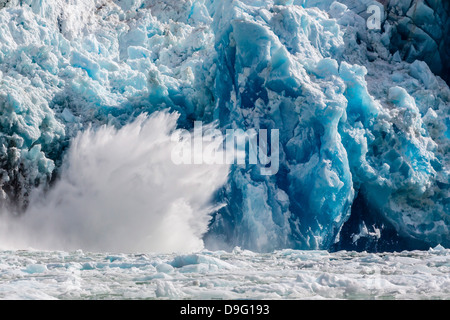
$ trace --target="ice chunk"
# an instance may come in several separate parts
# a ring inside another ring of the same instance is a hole
[[[226,262],[214,257],[204,255],[200,254],[192,254],[186,255],[176,256],[169,264],[175,268],[180,268],[191,265],[197,265],[202,264],[210,266],[211,265],[215,266],[219,269],[233,269],[234,267]]]
[[[166,298],[170,298],[174,299],[175,298],[179,298],[183,297],[183,294],[181,290],[175,287],[176,286],[172,283],[167,281],[156,280],[156,287],[155,294],[157,298],[161,298],[165,297]]]
[[[336,60],[328,58],[326,58],[318,62],[315,68],[314,73],[320,77],[324,77],[328,75],[338,75],[338,64]]]
[[[338,18],[342,17],[345,11],[348,9],[346,5],[337,1],[335,1],[331,4],[329,12],[332,17],[337,19]]]
[[[439,85],[435,75],[432,73],[429,67],[425,62],[419,60],[415,60],[410,66],[410,74],[415,78],[421,81],[427,90],[428,89],[438,89]]]
[[[37,264],[29,264],[23,271],[30,274],[43,273],[47,271],[48,270],[46,266],[47,265]]]
[[[430,251],[435,252],[444,252],[447,250],[441,245],[439,244],[433,248],[430,248]]]
[[[161,263],[157,265],[156,266],[156,270],[159,272],[165,273],[169,273],[173,272],[174,269],[172,265],[165,263]]]

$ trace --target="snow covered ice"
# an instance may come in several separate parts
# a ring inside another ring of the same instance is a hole
[[[93,281],[99,272],[123,277],[124,283],[140,283],[146,298],[198,297],[246,298],[254,287],[255,296],[267,298],[448,297],[448,250],[450,246],[450,75],[450,2],[415,0],[183,0],[0,0],[0,244],[2,272],[0,288],[4,298],[14,297],[18,284],[17,298],[100,298],[112,294],[140,298],[136,293]],[[275,175],[260,174],[265,165],[177,165],[171,162],[172,133],[193,129],[195,120],[225,133],[227,129],[279,130],[279,167]],[[108,254],[86,252],[117,252],[123,265],[108,260]],[[210,284],[202,284],[199,274],[209,274]],[[74,287],[73,296],[64,294],[63,285]],[[278,263],[288,271],[275,276]],[[249,287],[237,287],[236,283],[247,279]],[[56,282],[47,286],[46,276],[54,277]],[[70,268],[80,277],[63,274]],[[224,281],[225,272],[234,276]]]
[[[377,253],[362,253],[342,251],[335,253],[324,251],[299,251],[287,249],[270,253],[256,253],[236,248],[230,252],[218,251],[213,252],[207,251],[184,255],[128,254],[106,254],[84,252],[80,250],[71,252],[49,251],[0,251],[1,266],[0,299],[226,299],[430,299],[450,299],[450,250],[439,247],[426,251],[407,251],[393,254]]]

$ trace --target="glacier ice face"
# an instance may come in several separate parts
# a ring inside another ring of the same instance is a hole
[[[257,250],[265,250],[288,246],[298,246],[306,248],[327,247],[332,243],[338,230],[347,217],[354,192],[346,153],[338,133],[338,123],[345,110],[344,84],[338,77],[337,62],[327,57],[332,52],[338,52],[344,43],[337,23],[318,10],[290,6],[261,8],[260,2],[220,2],[215,9],[213,26],[225,34],[216,37],[220,82],[216,85],[220,126],[280,129],[280,139],[285,147],[281,151],[282,162],[279,175],[265,178],[258,177],[254,170],[245,172],[237,168],[232,173],[233,179],[225,191],[226,197],[240,201],[224,209],[212,227],[213,233],[223,233],[214,228],[230,230],[228,241]]]
[[[388,64],[392,57],[382,41],[384,33],[367,33],[365,20],[354,12],[332,2],[337,20],[330,19],[315,9],[296,6],[274,7],[261,10],[258,2],[254,2],[256,8],[236,6],[234,17],[225,16],[225,21],[239,20],[226,28],[231,35],[219,37],[219,56],[223,50],[221,78],[228,73],[230,78],[224,86],[225,95],[222,110],[230,110],[225,121],[243,122],[240,127],[276,126],[282,129],[284,159],[280,174],[271,181],[259,181],[250,175],[243,180],[241,173],[232,182],[228,192],[231,199],[238,194],[244,204],[227,207],[214,227],[231,231],[229,241],[235,244],[245,244],[254,249],[289,246],[304,248],[328,248],[349,216],[355,194],[369,202],[372,209],[404,236],[436,243],[448,241],[448,156],[448,138],[445,133],[448,120],[448,87],[434,76],[427,65],[421,62]],[[272,205],[280,188],[288,197],[282,204],[289,209],[289,220],[276,218],[281,203]],[[443,120],[437,132],[433,129],[435,122],[428,123],[427,112],[436,113]],[[266,192],[244,191],[258,183]],[[253,205],[256,196],[266,204],[262,207]],[[236,219],[235,211],[244,211],[241,220]],[[232,3],[222,5],[230,15]],[[266,231],[261,238],[260,225],[265,223]],[[248,217],[256,217],[258,222],[248,221]],[[262,218],[264,211],[273,219]],[[394,74],[389,68],[396,67]]]
[[[410,243],[450,245],[449,226],[450,199],[449,188],[450,90],[439,74],[445,79],[448,58],[448,7],[435,1],[381,1],[384,12],[381,30],[368,30],[366,8],[376,2],[351,0],[237,1],[188,0],[184,1],[25,0],[0,2],[0,71],[1,185],[3,204],[14,202],[26,206],[30,195],[37,185],[50,187],[59,174],[63,159],[74,137],[81,131],[104,124],[121,127],[141,114],[167,109],[179,113],[178,126],[192,129],[193,121],[216,122],[220,129],[280,129],[280,169],[275,176],[261,176],[260,165],[231,167],[228,181],[216,195],[217,201],[228,204],[213,215],[205,241],[209,248],[231,248],[235,246],[261,251],[290,247],[304,249],[352,248],[352,240],[365,226],[367,236],[380,229],[381,235],[372,241],[390,243],[399,237]],[[384,249],[396,249],[395,244]]]
[[[360,190],[372,210],[377,208],[383,218],[394,225],[396,231],[410,239],[419,239],[429,243],[449,243],[448,219],[449,207],[448,135],[449,113],[449,89],[440,78],[433,75],[429,65],[417,59],[410,64],[393,60],[379,44],[383,42],[386,33],[369,33],[365,45],[367,49],[376,53],[377,59],[371,63],[364,63],[369,70],[366,80],[372,95],[381,103],[382,109],[372,125],[368,126],[372,140],[366,158],[372,168],[365,170],[364,176],[354,175],[355,180],[363,178]],[[383,60],[391,61],[391,66],[386,65]],[[436,115],[440,120],[438,125],[436,121]],[[366,173],[377,174],[371,177]],[[352,37],[351,33],[348,41],[352,41]],[[374,59],[369,56],[369,61]]]

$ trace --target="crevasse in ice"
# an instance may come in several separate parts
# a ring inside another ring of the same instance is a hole
[[[217,195],[217,200],[227,204],[213,215],[204,243],[211,248],[241,247],[261,251],[283,248],[314,249],[351,248],[368,235],[385,250],[401,246],[450,245],[450,194],[449,190],[450,89],[443,79],[448,79],[448,6],[423,0],[359,1],[278,0],[272,1],[206,0],[166,1],[128,0],[1,0],[0,5],[0,151],[2,204],[14,203],[26,207],[29,193],[38,185],[49,185],[57,176],[63,157],[73,137],[86,128],[107,123],[120,127],[142,113],[168,109],[180,113],[179,127],[191,128],[196,119],[208,123],[216,121],[221,129],[280,129],[280,167],[277,175],[265,176],[254,166],[232,166],[227,183]],[[368,30],[366,9],[373,4],[382,7],[381,30]]]

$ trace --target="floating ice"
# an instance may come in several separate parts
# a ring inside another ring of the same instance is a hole
[[[186,257],[173,254],[160,255],[152,254],[137,255],[133,254],[122,255],[120,263],[131,267],[125,268],[117,267],[118,261],[110,261],[106,254],[90,253],[39,251],[0,251],[1,270],[0,299],[165,299],[278,299],[415,299],[450,299],[450,250],[440,247],[433,250],[392,253],[341,252],[281,250],[269,254],[253,253],[243,250],[234,250],[228,253],[201,251],[196,257],[207,257],[217,264],[209,265],[198,262],[173,269],[169,263],[179,260],[187,261]],[[221,263],[230,266],[225,269],[216,267]]]

